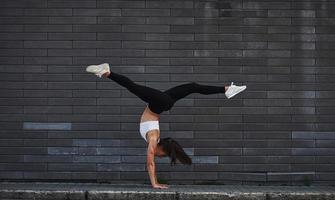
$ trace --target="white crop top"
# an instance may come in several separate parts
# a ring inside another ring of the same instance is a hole
[[[147,140],[146,136],[147,132],[148,132],[152,130],[159,130],[159,121],[148,121],[144,122],[141,122],[140,125],[140,133],[142,137],[143,137],[146,142]],[[158,141],[159,143],[159,138]]]

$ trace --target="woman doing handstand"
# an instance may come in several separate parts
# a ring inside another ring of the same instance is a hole
[[[142,100],[147,103],[147,105],[141,117],[140,124],[140,133],[144,140],[148,143],[147,154],[147,167],[151,183],[153,188],[166,188],[169,186],[158,183],[156,175],[156,169],[154,160],[155,156],[162,157],[169,156],[171,165],[176,163],[178,159],[181,163],[190,165],[192,162],[191,158],[185,153],[183,149],[176,141],[171,138],[164,138],[160,139],[159,122],[159,116],[163,111],[167,111],[171,109],[175,102],[193,93],[198,93],[207,95],[211,94],[224,93],[228,99],[232,97],[246,89],[246,86],[237,86],[232,83],[231,85],[222,87],[214,86],[201,85],[194,82],[180,85],[167,90],[163,92],[152,88],[140,85],[135,83],[125,76],[110,71],[109,64],[105,63],[99,65],[91,65],[86,68],[86,71],[94,74],[101,78],[102,77],[109,78],[127,89]]]

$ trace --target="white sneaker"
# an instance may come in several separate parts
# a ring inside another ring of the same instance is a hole
[[[246,88],[245,84],[244,86],[237,86],[233,84],[233,83],[232,81],[231,85],[230,85],[225,93],[225,94],[228,99],[231,98],[241,92],[245,90]]]
[[[101,78],[102,75],[107,72],[110,72],[110,68],[108,63],[102,63],[104,64],[96,65],[91,65],[86,68],[86,71],[94,74]]]

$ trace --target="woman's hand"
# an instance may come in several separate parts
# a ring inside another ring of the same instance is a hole
[[[160,184],[158,183],[151,186],[156,189],[167,189],[168,187],[168,185],[164,184]]]

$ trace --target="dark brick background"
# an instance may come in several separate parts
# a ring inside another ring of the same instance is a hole
[[[116,84],[106,79],[102,80],[85,72],[86,65],[110,62],[113,71],[127,75],[136,82],[162,90],[190,81],[206,84],[223,86],[233,81],[237,84],[247,84],[248,90],[230,101],[222,95],[191,95],[177,103],[171,111],[163,114],[161,118],[161,137],[171,136],[181,143],[194,160],[194,165],[169,167],[169,159],[157,159],[158,177],[171,183],[280,184],[334,184],[335,180],[335,95],[334,86],[335,2],[330,0],[189,0],[134,0],[0,0],[0,70],[1,74],[0,113],[0,180],[49,180],[96,181],[149,183],[145,163],[146,144],[138,132],[139,118],[145,106],[143,102]]]

